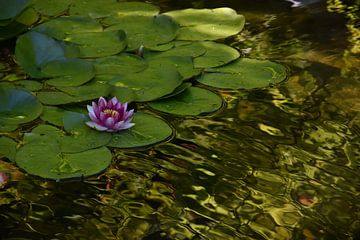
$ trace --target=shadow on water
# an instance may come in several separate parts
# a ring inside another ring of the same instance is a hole
[[[136,151],[118,151],[112,167],[102,176],[81,181],[59,182],[41,181],[18,173],[4,191],[0,192],[1,239],[341,239],[360,239],[360,151],[360,136],[359,65],[349,29],[348,12],[334,13],[326,1],[304,1],[305,5],[294,8],[294,1],[254,1],[246,0],[210,1],[154,0],[164,11],[191,7],[200,8],[231,7],[244,14],[248,22],[242,33],[225,41],[247,56],[255,58],[265,58],[285,63],[289,68],[289,77],[286,82],[268,89],[251,91],[221,91],[227,106],[215,116],[196,118],[173,118],[165,116],[176,128],[178,137],[174,140],[148,150]]]

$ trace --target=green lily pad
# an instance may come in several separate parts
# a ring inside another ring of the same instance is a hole
[[[107,96],[111,91],[111,86],[106,83],[102,83],[96,80],[96,78],[90,82],[80,86],[76,87],[56,87],[63,92],[51,91],[42,91],[37,93],[37,97],[43,104],[50,105],[59,105],[71,103],[76,103],[81,102],[98,98],[102,96]]]
[[[70,134],[68,135],[62,136],[59,141],[61,145],[62,152],[73,153],[78,152],[82,152],[91,149],[97,148],[106,145],[110,141],[111,137],[111,133],[101,132],[97,131],[89,127],[84,123],[90,119],[85,115],[80,113],[66,111],[63,118],[64,126],[65,130]]]
[[[204,73],[202,76],[197,79],[200,83],[210,86],[218,88],[229,89],[248,89],[268,87],[270,84],[274,84],[282,81],[286,79],[287,72],[285,66],[266,60],[260,60],[245,58],[241,58],[230,64],[217,68],[207,69],[208,73]]]
[[[5,157],[12,161],[14,161],[15,156],[16,152],[16,147],[17,143],[13,140],[11,138],[0,136],[0,159],[4,158]]]
[[[222,98],[216,94],[208,90],[196,87],[190,87],[183,92],[171,98],[162,99],[148,103],[150,107],[156,110],[176,115],[187,115],[194,116],[214,112],[219,109],[222,105]]]
[[[74,43],[79,47],[80,51],[80,56],[84,58],[88,58],[103,57],[107,56],[114,55],[121,52],[126,47],[127,43],[127,37],[124,31],[120,30],[115,31],[97,32],[77,33],[69,34],[63,41]]]
[[[194,67],[197,68],[209,68],[221,66],[235,60],[240,57],[240,53],[235,49],[231,47],[224,44],[207,41],[199,43],[206,49],[206,50],[205,54],[195,58],[194,61]]]
[[[185,82],[183,83],[179,86],[171,93],[160,98],[161,99],[170,98],[175,96],[183,92],[187,89],[191,87],[192,85],[193,84],[189,82]]]
[[[205,47],[204,46],[201,42],[178,41],[173,41],[175,42],[170,42],[174,45],[173,46],[172,48],[161,52],[155,52],[151,51],[149,52],[145,52],[145,58],[159,58],[173,56],[184,56],[184,57],[188,56],[193,57],[197,57],[203,55],[206,51]]]
[[[83,84],[87,82],[92,79],[95,75],[95,71],[93,65],[89,62],[84,60],[78,59],[65,59],[61,60],[56,60],[49,62],[42,67],[41,70],[44,75],[48,77],[52,77],[52,79],[46,81],[47,84],[54,86],[78,86]]]
[[[201,71],[200,69],[195,69],[193,63],[193,61],[191,57],[183,56],[167,56],[169,57],[164,57],[152,59],[148,60],[154,65],[158,65],[164,67],[165,69],[167,65],[174,67],[175,67],[182,77],[182,80],[186,80],[198,75],[202,72]]]
[[[138,112],[134,116],[133,121],[135,124],[135,126],[131,128],[117,133],[113,133],[113,136],[111,140],[107,145],[107,146],[119,148],[133,148],[149,146],[166,140],[172,136],[173,131],[171,127],[164,121],[159,118],[149,114]]]
[[[0,20],[3,20],[12,19],[19,15],[23,10],[27,8],[30,2],[29,0],[10,0],[12,1],[4,0],[0,0],[0,7],[1,5],[0,12]]]
[[[63,119],[65,110],[61,108],[52,106],[44,106],[44,109],[42,114],[40,117],[42,120],[57,126],[63,126]]]
[[[102,58],[98,58],[94,61],[94,65],[96,72],[96,74],[114,74],[134,73],[142,71],[147,68],[147,63],[140,57],[136,55],[130,54],[121,54],[119,55],[106,57]]]
[[[95,20],[89,17],[81,16],[61,16],[63,17],[56,18],[41,24],[31,30],[42,33],[54,38],[58,40],[63,40],[68,36],[66,35],[75,34],[85,33],[92,32],[90,33],[97,32],[103,32],[103,26]]]
[[[160,8],[152,4],[143,2],[119,2],[116,7],[115,12],[113,10],[111,15],[105,19],[104,23],[111,24],[109,25],[119,22],[119,18],[120,18],[125,15],[142,16],[154,16],[160,13]],[[109,10],[108,13],[110,12]]]
[[[17,89],[0,89],[0,124],[3,129],[7,129],[7,125],[11,129],[19,124],[26,123],[31,121],[39,117],[42,112],[43,108],[42,104],[37,100],[37,98],[30,93],[26,91]]]
[[[85,15],[89,16],[93,18],[101,18],[109,16],[112,14],[121,10],[121,8],[120,4],[118,4],[116,0],[104,0],[100,1],[94,0],[85,0],[81,1],[74,1],[70,8],[70,15]]]
[[[33,91],[37,91],[41,89],[42,89],[43,84],[37,81],[29,80],[21,80],[19,81],[14,81],[12,87],[12,88],[15,87],[19,89],[21,89],[32,92]]]
[[[40,70],[41,66],[51,61],[56,60],[60,60],[65,58],[63,49],[59,43],[55,40],[51,38],[46,35],[39,33],[31,31],[23,35],[18,38],[16,43],[15,56],[17,61],[22,68],[30,75],[35,78],[40,78],[45,76]]]
[[[37,138],[44,138],[40,141],[39,139],[31,141],[20,148],[17,153],[15,158],[16,164],[30,174],[49,179],[61,179],[85,177],[97,174],[107,168],[111,162],[112,156],[110,151],[106,147],[102,147],[81,152],[73,153],[66,153],[62,152],[60,143],[54,140],[51,140],[53,136],[42,136],[38,134]]]
[[[136,95],[133,90],[129,89],[130,88],[118,87],[114,87],[110,95],[112,96],[116,96],[118,100],[118,101],[123,102],[121,103],[128,102],[129,103],[134,101],[136,99]]]
[[[33,8],[41,14],[43,15],[50,16],[57,16],[65,12],[69,7],[69,5],[74,1],[70,0],[60,0],[56,1],[52,0],[32,0],[33,6]]]
[[[112,25],[105,30],[108,31],[118,30],[120,29],[125,31],[128,37],[128,50],[133,50],[137,49],[141,46],[147,47],[156,46],[160,44],[164,44],[171,41],[176,37],[179,27],[177,23],[171,18],[165,15],[147,16],[121,15],[116,19],[116,23],[114,22],[107,23],[105,18],[104,23]]]
[[[176,69],[176,68],[172,66],[169,63],[161,64],[149,62],[149,67],[141,72],[130,74],[123,75],[119,75],[115,77],[109,83],[117,87],[127,88],[133,91],[135,95],[135,101],[142,102],[154,100],[170,93],[177,87],[182,83],[182,77]]]
[[[236,34],[242,30],[245,23],[245,19],[242,15],[238,15],[235,10],[228,8],[217,8],[215,9],[193,9],[177,10],[164,13],[165,14],[172,17],[179,23],[181,27],[178,34],[177,39],[180,40],[215,40],[225,38]]]

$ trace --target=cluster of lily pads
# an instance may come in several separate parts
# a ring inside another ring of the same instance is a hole
[[[202,87],[202,85],[220,89],[243,89],[262,88],[286,79],[286,70],[284,66],[270,61],[242,58],[237,50],[216,40],[227,38],[240,32],[244,26],[245,18],[229,8],[205,9],[187,9],[161,13],[158,7],[151,4],[140,2],[120,2],[113,0],[85,0],[81,1],[69,0],[54,1],[50,0],[39,0],[27,1],[23,0],[12,3],[25,2],[27,7],[42,17],[43,21],[16,39],[15,60],[29,77],[26,81],[0,82],[0,132],[13,132],[22,124],[32,122],[37,126],[25,134],[19,147],[15,148],[16,143],[9,138],[0,137],[0,155],[6,156],[27,172],[45,178],[58,179],[88,176],[103,171],[111,162],[112,156],[109,148],[130,148],[148,146],[169,139],[173,134],[173,128],[165,121],[155,115],[157,111],[180,116],[197,116],[217,111],[223,104],[222,98],[215,92]],[[106,96],[115,97],[122,102],[146,104],[154,113],[136,111],[133,120],[135,127],[113,133],[99,132],[86,126],[85,122],[89,121],[88,116],[73,103],[85,103]],[[6,19],[15,19],[25,8],[17,8],[18,13],[0,16],[0,23]],[[13,149],[10,153],[4,149]],[[33,122],[40,117],[41,121]]]

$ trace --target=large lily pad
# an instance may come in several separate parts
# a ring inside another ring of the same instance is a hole
[[[13,140],[9,138],[0,136],[0,159],[4,158],[5,157],[12,161],[14,161],[16,151],[16,147],[17,143]]]
[[[224,44],[212,42],[210,41],[205,41],[200,43],[206,51],[205,54],[195,58],[194,61],[194,67],[197,68],[209,68],[221,66],[226,64],[240,57],[240,53],[235,49],[231,47]]]
[[[0,89],[0,124],[2,129],[6,130],[8,125],[8,129],[12,129],[19,124],[26,123],[31,121],[39,117],[42,112],[43,108],[42,104],[37,100],[37,98],[30,93],[26,91],[17,89]]]
[[[58,1],[50,0],[32,0],[33,6],[33,8],[41,14],[43,15],[50,16],[56,16],[61,14],[65,12],[69,7],[69,6],[72,2],[72,0],[56,0]]]
[[[41,140],[31,141],[20,148],[17,153],[15,160],[18,166],[30,174],[38,176],[43,178],[54,179],[79,178],[94,175],[106,169],[111,162],[112,154],[106,147],[102,147],[82,152],[74,153],[62,153],[60,144],[56,141],[52,140],[51,136],[45,136],[41,142]]]
[[[119,22],[119,16],[120,18],[125,15],[142,16],[154,16],[160,13],[159,7],[158,7],[152,4],[143,2],[119,2],[116,7],[116,12],[112,11],[108,11],[107,13],[112,12],[114,13],[107,18],[106,18],[104,22],[108,24],[115,23]]]
[[[65,59],[64,51],[62,47],[59,42],[48,36],[37,32],[31,31],[17,38],[15,53],[16,60],[24,69],[30,75],[35,78],[40,78],[45,76],[40,69],[43,65],[51,61]]]
[[[183,41],[175,41],[170,43],[174,45],[171,46],[171,48],[159,52],[149,51],[145,52],[145,58],[157,58],[173,56],[193,57],[197,57],[202,55],[207,51],[201,42]]]
[[[135,95],[135,101],[142,102],[154,100],[170,93],[177,87],[182,83],[182,77],[176,69],[175,67],[168,63],[160,64],[162,63],[149,62],[149,67],[141,72],[130,74],[116,76],[110,83],[118,87],[127,88],[133,91]]]
[[[274,84],[282,81],[286,79],[286,68],[282,65],[266,60],[259,60],[246,58],[242,58],[230,64],[217,68],[207,69],[208,73],[204,73],[202,76],[197,79],[200,83],[210,86],[219,88],[230,89],[249,89],[267,87],[271,84]]]
[[[77,34],[91,32],[103,32],[103,26],[95,20],[89,17],[81,16],[61,16],[63,17],[56,18],[41,24],[31,30],[45,34],[58,40],[63,40],[68,36],[66,35],[77,33]]]
[[[235,10],[228,8],[218,8],[214,9],[193,9],[177,10],[164,13],[174,18],[181,26],[179,33],[177,37],[178,40],[213,40],[225,38],[236,34],[242,30],[245,23],[245,19],[242,15],[238,15]]]
[[[75,44],[79,47],[80,51],[80,57],[87,58],[103,57],[107,56],[114,55],[121,52],[125,48],[127,44],[127,38],[125,32],[121,30],[116,31],[98,32],[76,33],[70,34],[64,39],[66,42],[70,42]]]
[[[159,100],[148,103],[149,106],[154,109],[160,111],[176,115],[190,115],[194,116],[213,112],[219,109],[222,105],[222,98],[216,94],[208,90],[196,87],[190,87],[181,93],[173,97]]]
[[[107,146],[119,148],[132,148],[148,146],[154,144],[161,142],[167,139],[172,135],[173,131],[171,127],[164,121],[159,118],[149,114],[138,112],[134,115],[133,121],[135,124],[135,126],[131,128],[114,134],[111,140]]]
[[[63,119],[65,110],[61,108],[53,106],[44,106],[44,109],[42,114],[40,117],[42,120],[57,126],[63,126]]]
[[[63,92],[51,91],[42,91],[37,93],[38,99],[43,103],[49,105],[58,105],[72,103],[76,103],[94,99],[98,98],[102,96],[107,96],[111,91],[111,86],[106,83],[107,82],[102,82],[96,81],[96,78],[90,82],[80,86],[76,87],[57,87]]]
[[[1,21],[4,20],[12,19],[19,15],[23,10],[27,8],[30,2],[29,0],[10,0],[12,1],[4,0],[0,0],[0,19]]]
[[[175,38],[179,27],[177,23],[173,19],[169,17],[164,15],[150,16],[143,16],[126,15],[117,17],[115,22],[104,22],[107,24],[112,25],[105,31],[111,31],[120,29],[125,31],[128,37],[128,49],[133,50],[137,49],[141,46],[149,47],[167,43]]]
[[[130,54],[121,54],[119,55],[106,57],[102,58],[98,58],[94,61],[94,65],[96,72],[96,74],[124,74],[129,73],[127,74],[139,72],[143,70],[147,67],[147,63],[140,57],[136,55]]]
[[[95,75],[95,71],[93,65],[89,62],[84,60],[78,59],[64,59],[60,60],[56,60],[49,62],[43,66],[41,70],[47,77],[53,78],[45,82],[48,84],[55,86],[78,86],[83,84],[87,82],[92,79]]]

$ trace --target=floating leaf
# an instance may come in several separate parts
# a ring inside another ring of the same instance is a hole
[[[170,98],[163,99],[148,103],[149,106],[154,109],[160,111],[176,115],[191,115],[193,116],[213,112],[219,109],[222,105],[222,98],[216,94],[208,90],[196,87],[190,87],[180,94]]]
[[[68,111],[64,113],[63,121],[65,130],[71,135],[66,135],[61,137],[59,141],[61,145],[62,152],[80,152],[100,147],[106,145],[110,141],[111,137],[110,133],[96,131],[96,130],[92,129],[84,123],[89,120],[87,116],[83,114],[74,112],[68,112]]]
[[[45,82],[48,84],[55,86],[78,86],[83,84],[87,82],[92,79],[95,75],[95,71],[93,65],[89,62],[84,60],[78,59],[64,59],[60,60],[56,60],[49,62],[42,67],[41,70],[44,75],[48,77],[52,77],[53,78]]]
[[[205,73],[197,79],[200,83],[214,87],[228,89],[247,89],[267,87],[271,84],[274,84],[285,80],[286,76],[286,68],[280,64],[276,63],[266,60],[260,60],[245,58],[240,59],[227,65],[218,68],[206,69],[211,73]]]
[[[61,126],[63,126],[63,121],[64,113],[65,111],[61,108],[56,107],[52,106],[44,106],[44,109],[42,115],[39,117],[43,120],[54,125]]]
[[[15,55],[16,59],[20,66],[22,66],[26,72],[35,78],[40,78],[45,76],[40,70],[41,66],[51,61],[56,60],[60,60],[65,58],[63,49],[59,43],[46,35],[40,33],[34,32],[28,32],[18,38],[16,44]]]
[[[98,98],[101,96],[107,96],[111,91],[111,86],[106,83],[102,83],[95,80],[80,86],[76,87],[57,87],[63,92],[49,91],[42,91],[37,93],[38,99],[43,103],[49,105],[59,105],[64,104],[81,102]]]
[[[15,156],[16,152],[16,147],[17,143],[13,140],[11,138],[0,136],[0,159],[4,158],[5,157],[12,161],[14,161]]]
[[[0,7],[1,5],[0,12],[0,18],[1,22],[3,20],[12,19],[19,15],[24,9],[28,7],[29,3],[29,0],[10,0],[12,1],[6,0],[0,0]]]
[[[118,17],[116,23],[107,23],[108,24],[114,24],[105,30],[107,31],[111,31],[120,29],[125,31],[128,37],[128,50],[133,50],[137,49],[141,46],[148,47],[155,46],[169,42],[175,38],[179,27],[175,21],[171,18],[167,16],[163,15],[151,16],[141,16],[126,15]]]
[[[54,38],[58,40],[64,40],[68,35],[76,33],[78,34],[82,33],[95,32],[103,32],[103,26],[95,20],[89,17],[79,16],[61,16],[63,17],[56,18],[41,24],[31,30],[42,33]]]
[[[69,34],[65,41],[70,42],[75,44],[79,47],[80,51],[80,56],[84,58],[89,58],[102,57],[107,56],[114,55],[120,52],[125,48],[127,44],[127,40],[125,32],[121,30],[116,31],[98,32],[77,33]]]
[[[111,25],[119,22],[119,18],[120,18],[125,15],[140,16],[154,16],[160,13],[159,7],[158,7],[152,4],[141,2],[118,2],[115,13],[114,10],[112,15],[105,19],[104,23]],[[106,12],[109,13],[110,11]]]
[[[191,87],[193,85],[189,82],[185,82],[183,83],[179,86],[171,93],[160,98],[161,99],[170,98],[179,94],[183,92],[187,89]]]
[[[163,67],[164,69],[168,65],[174,67],[175,67],[182,77],[182,80],[186,80],[198,75],[202,72],[200,69],[195,69],[193,65],[193,61],[191,57],[175,56],[167,56],[169,57],[164,57],[152,59],[148,60],[154,65],[158,65]]]
[[[37,141],[26,144],[18,150],[15,160],[18,166],[30,174],[50,179],[61,179],[85,177],[97,174],[106,169],[111,162],[112,155],[110,151],[105,147],[90,150],[78,153],[64,153],[60,151],[60,146],[57,142],[46,139],[46,142]]]
[[[138,112],[134,115],[133,121],[135,124],[135,126],[129,129],[115,133],[114,133],[112,138],[108,145],[108,146],[112,147],[121,148],[131,148],[148,146],[154,144],[161,142],[169,138],[172,134],[172,128],[165,122],[159,118],[149,114]]]
[[[94,61],[94,65],[96,72],[96,74],[117,74],[134,73],[139,72],[143,70],[147,67],[147,63],[140,57],[136,55],[130,54],[121,54],[119,55],[106,57],[102,58],[98,58]]]
[[[173,56],[182,56],[187,57],[185,56],[193,57],[197,57],[202,55],[207,51],[201,42],[175,41],[171,42],[174,46],[171,48],[167,50],[160,52],[146,52],[145,57],[148,58],[159,58]]]
[[[40,102],[30,93],[26,91],[17,89],[0,89],[0,124],[3,129],[12,129],[19,124],[26,123],[31,121],[37,118],[42,112],[43,108]]]
[[[138,73],[129,74],[116,76],[110,83],[117,87],[127,88],[133,91],[135,95],[135,101],[141,102],[154,100],[170,93],[177,87],[182,83],[182,78],[176,68],[171,66],[171,64],[165,63],[165,64],[149,62],[149,67],[143,71]]]
[[[72,0],[60,0],[56,1],[52,0],[32,0],[33,6],[40,14],[48,16],[55,16],[60,15],[60,14],[65,12],[69,7],[69,6],[72,2]]]
[[[193,9],[177,10],[164,13],[167,15],[171,16],[179,23],[181,27],[178,34],[177,39],[180,40],[213,40],[225,38],[236,34],[242,30],[245,23],[245,19],[242,15],[238,15],[235,10],[228,8],[217,8],[215,9]]]
[[[195,58],[194,61],[194,67],[197,68],[209,68],[216,67],[227,64],[228,63],[240,57],[240,56],[239,52],[235,49],[231,47],[224,44],[212,42],[210,41],[206,41],[200,43],[206,50],[205,54]]]

